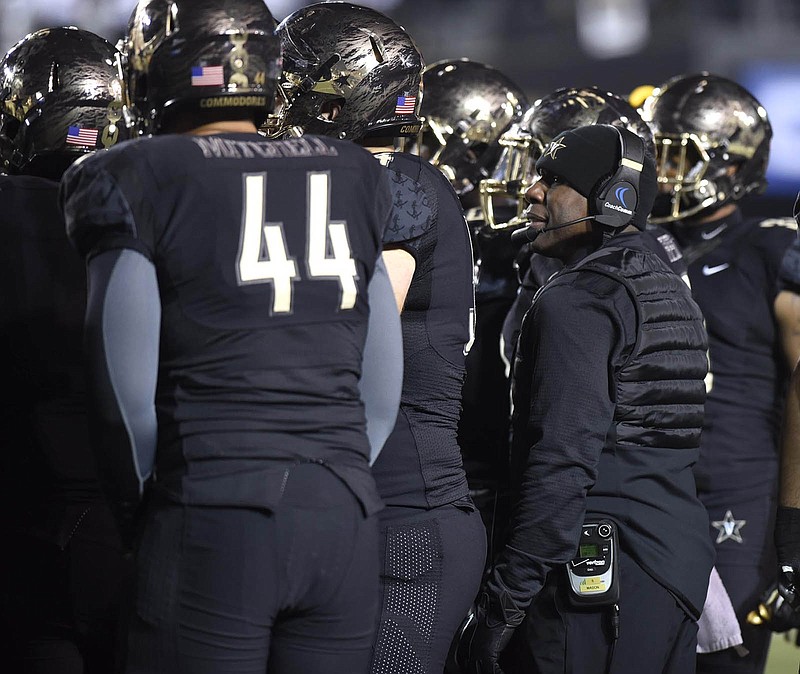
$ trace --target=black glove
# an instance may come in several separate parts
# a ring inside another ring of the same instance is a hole
[[[778,578],[777,589],[781,596],[794,611],[800,609],[800,509],[780,506],[777,510],[774,536],[778,559]]]
[[[747,615],[747,622],[753,625],[762,625],[774,632],[784,632],[800,626],[800,588],[796,585],[800,578],[800,509],[780,506],[777,510],[774,536],[778,560],[778,569],[777,580],[762,594],[758,606]]]
[[[525,614],[514,606],[510,600],[504,601],[484,591],[480,596],[477,603],[471,610],[455,637],[458,641],[455,652],[455,659],[458,666],[464,674],[503,674],[498,662],[500,654],[508,644],[515,629],[521,624]]]
[[[747,622],[752,625],[764,626],[774,632],[783,632],[800,627],[800,612],[794,610],[784,598],[779,590],[779,582],[775,582],[762,594],[757,608],[749,612],[747,616]]]

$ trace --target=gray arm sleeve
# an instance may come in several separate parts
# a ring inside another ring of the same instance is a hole
[[[363,356],[362,376],[360,382],[361,397],[365,407],[368,435],[370,443],[370,466],[376,460],[386,440],[394,428],[399,407],[403,376],[403,352],[400,319],[388,274],[383,260],[379,258],[368,288],[370,311],[369,328]]]
[[[93,429],[93,446],[100,474],[110,498],[117,503],[135,503],[141,497],[144,484],[153,471],[157,436],[155,397],[158,367],[161,307],[155,268],[149,260],[139,253],[128,249],[113,249],[95,256],[88,263],[89,288],[85,326],[85,343],[91,400],[90,413]]]

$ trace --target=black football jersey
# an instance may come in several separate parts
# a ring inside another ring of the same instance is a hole
[[[416,265],[401,316],[404,351],[404,376],[400,410],[395,428],[373,468],[381,497],[390,505],[432,507],[452,502],[467,495],[468,491],[457,436],[466,355],[474,328],[473,260],[469,230],[459,201],[449,182],[438,170],[417,156],[396,153],[383,157],[393,197],[392,215],[384,239],[386,247],[401,247],[414,257]]]
[[[778,466],[778,445],[784,393],[788,372],[773,311],[773,303],[779,289],[778,274],[784,253],[796,237],[796,224],[790,218],[760,220],[744,219],[738,211],[729,217],[700,227],[675,228],[675,233],[688,258],[694,249],[702,252],[689,266],[692,293],[704,315],[708,332],[710,369],[707,381],[708,394],[700,457],[695,469],[700,494],[706,491],[768,494],[774,489]]]
[[[369,310],[366,290],[379,254],[391,200],[384,171],[365,150],[347,142],[315,137],[275,141],[248,134],[164,136],[126,143],[78,163],[65,177],[62,188],[69,236],[86,256],[119,247],[135,249],[152,261],[157,273],[162,307],[159,372],[156,399],[159,433],[156,466],[157,479],[175,497],[187,502],[270,506],[275,498],[259,474],[276,461],[313,460],[331,465],[372,509],[374,485],[368,475],[368,444],[358,386]]]
[[[13,524],[63,546],[89,502],[100,496],[89,442],[85,407],[86,389],[82,366],[82,330],[86,290],[84,264],[67,240],[57,198],[58,183],[36,177],[22,176],[0,176],[0,230],[4,239],[0,252],[0,349],[6,402],[0,408],[0,442],[3,512],[12,518]]]

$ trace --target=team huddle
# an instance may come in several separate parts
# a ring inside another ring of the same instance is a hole
[[[740,84],[706,72],[675,76],[638,101],[594,86],[565,86],[530,103],[523,89],[493,67],[464,57],[428,64],[406,29],[374,9],[344,2],[311,3],[277,23],[263,0],[138,0],[119,46],[78,27],[41,29],[22,38],[0,62],[0,226],[4,231],[1,331],[9,396],[3,419],[4,568],[1,651],[9,671],[42,674],[283,674],[762,673],[771,634],[800,626],[800,601],[794,583],[800,556],[800,371],[800,245],[792,218],[753,219],[741,214],[740,200],[763,191],[772,131],[766,109]]]

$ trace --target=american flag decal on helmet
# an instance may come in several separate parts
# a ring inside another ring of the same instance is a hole
[[[192,67],[191,74],[191,86],[220,86],[224,84],[224,79],[223,68],[220,64],[219,66],[202,66]]]
[[[92,129],[75,126],[69,126],[66,138],[66,145],[75,145],[87,147],[95,147],[97,143],[98,133],[98,129]]]
[[[416,96],[398,96],[395,109],[395,114],[406,115],[413,114],[416,102]]]

